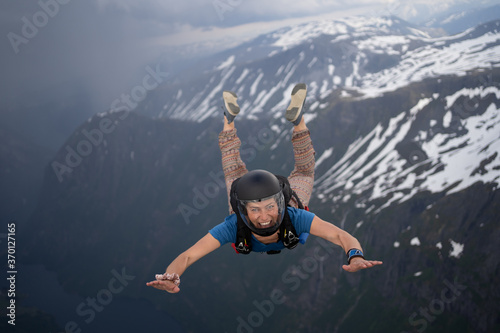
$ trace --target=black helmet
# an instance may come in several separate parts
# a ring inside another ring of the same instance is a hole
[[[235,189],[239,212],[245,224],[249,227],[251,231],[261,236],[268,236],[273,234],[280,226],[284,216],[285,203],[284,202],[284,197],[281,185],[277,177],[273,174],[264,170],[255,170],[249,172],[240,178]],[[274,198],[278,207],[278,218],[275,224],[267,228],[257,228],[248,218],[246,207],[246,204],[250,202],[259,202],[267,200],[273,198]]]

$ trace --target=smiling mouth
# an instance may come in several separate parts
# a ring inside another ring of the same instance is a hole
[[[271,221],[267,221],[269,222],[258,223],[260,227],[265,228],[271,226]]]

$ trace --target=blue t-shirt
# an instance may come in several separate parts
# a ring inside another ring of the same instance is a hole
[[[300,243],[304,244],[309,234],[312,221],[315,215],[308,211],[291,207],[287,207],[290,218],[293,225],[299,236]],[[225,221],[216,226],[209,231],[210,234],[220,242],[221,246],[227,243],[233,243],[236,241],[237,229],[237,218],[235,213],[226,217]],[[272,250],[281,250],[285,248],[281,240],[275,243],[268,244],[264,244],[257,240],[252,233],[252,251],[259,252],[266,252]]]

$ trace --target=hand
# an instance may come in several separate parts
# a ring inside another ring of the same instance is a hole
[[[160,280],[156,280],[154,281],[148,282],[146,285],[157,289],[166,291],[170,293],[178,293],[181,289],[171,281],[167,280],[158,281]]]
[[[360,257],[354,257],[356,258],[352,258],[349,265],[343,265],[342,267],[344,270],[352,273],[358,271],[362,269],[370,268],[377,265],[381,265],[383,263],[380,261],[376,261],[366,260]]]

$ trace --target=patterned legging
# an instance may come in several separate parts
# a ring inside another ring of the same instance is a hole
[[[295,167],[288,178],[291,187],[297,194],[304,206],[308,206],[314,183],[315,152],[312,143],[309,130],[293,132],[291,141],[293,146],[295,162]],[[219,135],[219,144],[222,156],[222,164],[228,196],[229,214],[233,213],[229,200],[229,194],[232,182],[244,175],[248,172],[245,163],[241,160],[240,153],[241,142],[236,133],[236,129],[226,131],[222,131]],[[298,205],[294,197],[289,204],[297,208]]]

